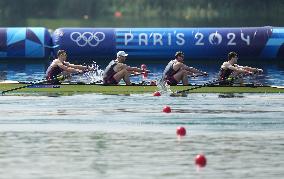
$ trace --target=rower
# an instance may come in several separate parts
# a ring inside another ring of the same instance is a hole
[[[131,85],[130,79],[129,77],[131,73],[139,72],[139,73],[143,72],[147,72],[149,71],[144,69],[144,70],[137,67],[131,67],[124,64],[128,55],[124,51],[120,51],[117,53],[117,57],[116,59],[111,61],[108,65],[104,71],[103,82],[104,85],[116,85],[121,81],[119,80],[123,79],[126,85]]]
[[[233,83],[233,79],[237,77],[237,76],[240,77],[240,75],[249,74],[249,75],[258,73],[262,73],[264,71],[261,69],[245,66],[241,66],[237,64],[238,56],[239,55],[235,52],[231,52],[229,53],[228,54],[228,61],[225,61],[221,66],[221,68],[219,74],[219,80],[220,80],[219,84],[222,85],[232,85]]]
[[[184,64],[184,53],[181,51],[179,51],[175,53],[175,59],[170,61],[166,67],[163,73],[163,77],[162,79],[169,85],[177,85],[181,80],[184,86],[189,84],[188,79],[188,75],[209,75],[205,72],[203,72],[192,67],[190,67]]]
[[[69,75],[72,73],[83,73],[83,71],[90,70],[91,70],[91,68],[87,66],[79,65],[75,65],[70,63],[66,61],[67,59],[67,54],[65,50],[59,50],[57,53],[57,58],[52,61],[46,72],[46,78],[48,81],[49,82],[53,84],[59,84],[60,82],[60,80],[58,78],[59,75]]]

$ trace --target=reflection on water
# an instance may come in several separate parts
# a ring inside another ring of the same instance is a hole
[[[54,97],[40,96],[0,96],[0,170],[1,178],[10,179],[14,178],[29,179],[47,178],[74,179],[104,178],[108,179],[125,178],[143,179],[148,178],[161,178],[165,179],[180,178],[216,178],[220,179],[235,178],[250,178],[254,179],[265,178],[283,178],[284,152],[284,122],[283,118],[284,110],[284,94],[244,94],[243,98],[219,98],[217,94],[191,94],[183,98],[171,98],[165,95],[154,97],[150,94],[123,96],[90,94],[81,95]],[[200,153],[204,153],[208,160],[207,166],[201,170],[197,170],[194,163],[194,157]],[[181,139],[176,138],[176,128],[181,125],[187,129],[187,136]],[[173,112],[169,114],[162,113],[162,109],[165,104],[171,106]]]
[[[224,94],[219,94],[218,97],[221,98],[242,98],[246,97],[242,94],[231,93],[228,93]]]
[[[220,179],[235,178],[249,178],[253,179],[266,178],[283,179],[284,153],[284,118],[284,94],[190,94],[182,98],[172,98],[165,94],[159,97],[154,97],[150,94],[118,95],[109,95],[88,94],[84,95],[62,96],[0,96],[0,170],[1,178],[10,179],[14,178],[29,179],[48,178],[75,179],[104,178],[108,179],[119,178],[147,179],[156,178],[170,179],[175,178],[216,178]],[[41,79],[44,74],[44,67],[35,65],[30,68],[24,68],[3,70],[8,80],[30,80]],[[269,77],[264,77],[264,82],[283,86],[283,70],[268,68],[264,71]],[[208,160],[207,166],[201,170],[197,170],[194,164],[194,157],[200,153],[204,153]],[[187,129],[187,136],[178,140],[176,136],[176,128],[181,125]],[[154,66],[149,66],[153,73],[149,78],[158,78],[154,74],[161,74],[161,69]],[[172,110],[171,114],[162,113],[162,108],[166,105],[171,106]],[[192,82],[201,83],[208,79],[193,79]],[[206,70],[214,77],[215,69]],[[138,81],[139,77],[132,78]],[[277,77],[274,82],[273,77]]]
[[[6,80],[25,81],[33,81],[43,79],[45,74],[46,66],[45,64],[4,64],[0,64],[0,71],[6,75],[1,77],[6,79]]]
[[[189,131],[189,135],[178,141],[174,134],[155,132],[144,133],[138,132],[130,133],[122,132],[118,133],[112,132],[0,132],[0,168],[1,178],[20,178],[25,179],[48,178],[58,178],[62,179],[79,178],[134,178],[138,179],[147,178],[162,178],[166,179],[179,178],[251,178],[255,179],[262,178],[283,178],[283,165],[284,147],[281,143],[284,139],[284,132],[254,132],[196,133]],[[204,153],[207,158],[207,166],[201,170],[197,170],[194,164],[194,157],[200,153]]]

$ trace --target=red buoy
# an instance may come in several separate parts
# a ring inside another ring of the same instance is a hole
[[[205,167],[207,162],[205,156],[202,154],[200,154],[196,156],[195,159],[195,164],[199,167]]]
[[[186,129],[184,127],[180,126],[178,128],[177,126],[176,133],[178,136],[185,136],[186,134]]]
[[[171,113],[171,108],[169,106],[166,106],[163,108],[163,112],[167,113]]]
[[[157,91],[153,93],[153,96],[161,96],[161,93],[158,91]]]

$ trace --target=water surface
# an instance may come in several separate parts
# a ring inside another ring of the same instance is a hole
[[[236,94],[228,96],[216,94],[191,94],[186,97],[170,97],[166,95],[159,97],[154,97],[150,94],[124,96],[116,95],[85,94],[81,95],[54,97],[42,96],[0,96],[0,170],[1,178],[125,178],[237,178],[283,178],[284,154],[284,110],[284,94]],[[200,153],[204,153],[208,163],[205,168],[197,169],[194,163],[194,157]],[[183,138],[177,138],[175,129],[179,126],[184,126],[187,130],[187,135]],[[167,114],[161,112],[164,105],[170,105],[173,113]]]

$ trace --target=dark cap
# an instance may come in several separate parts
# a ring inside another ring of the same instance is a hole
[[[238,57],[238,54],[235,52],[229,52],[228,54],[228,58],[229,60],[235,57]]]
[[[58,57],[63,54],[67,55],[66,54],[66,51],[64,50],[59,50],[57,53],[57,57]]]
[[[175,53],[175,57],[182,56],[184,56],[184,53],[182,51],[178,51]]]

